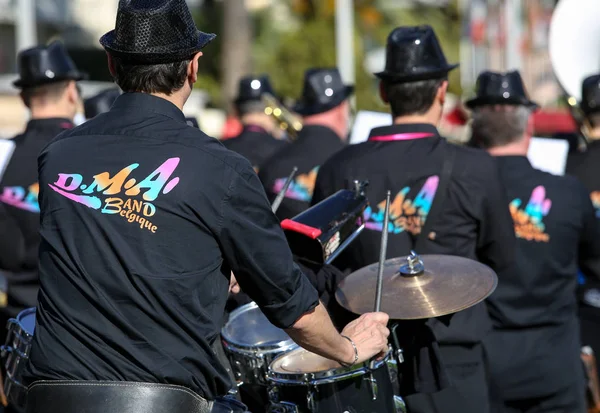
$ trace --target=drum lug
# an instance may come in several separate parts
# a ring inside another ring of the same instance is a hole
[[[377,400],[378,388],[377,380],[374,378],[372,373],[369,373],[367,377],[364,378],[369,384],[370,389],[373,401]]]
[[[268,408],[267,413],[299,413],[299,409],[298,408],[295,404],[287,402],[281,402],[279,403],[271,403]]]
[[[308,388],[307,397],[307,405],[310,412],[317,412],[317,407],[315,397],[315,393],[318,393],[318,388],[315,386],[311,386]]]

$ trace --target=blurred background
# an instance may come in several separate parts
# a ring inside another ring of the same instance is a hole
[[[200,30],[219,34],[216,41],[205,49],[197,89],[185,108],[186,115],[196,117],[205,132],[218,138],[226,138],[238,132],[230,115],[239,77],[248,74],[268,73],[279,96],[287,103],[300,95],[304,70],[310,67],[338,65],[345,81],[356,85],[356,110],[388,111],[378,98],[378,82],[372,74],[385,66],[385,39],[393,28],[400,25],[430,24],[436,30],[449,62],[461,62],[460,70],[452,72],[450,82],[451,95],[441,129],[445,133],[460,140],[465,135],[464,112],[461,103],[472,95],[476,77],[483,69],[498,70],[520,69],[533,100],[543,104],[544,110],[536,115],[536,136],[575,131],[576,127],[568,110],[561,102],[562,91],[553,74],[548,51],[549,24],[557,0],[187,0]],[[0,0],[0,136],[9,137],[23,130],[28,115],[11,83],[16,77],[16,56],[18,50],[57,39],[62,40],[79,68],[89,74],[89,80],[82,83],[84,99],[112,85],[104,54],[98,42],[100,36],[114,27],[118,0]]]

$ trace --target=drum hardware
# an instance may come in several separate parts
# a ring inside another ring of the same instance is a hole
[[[392,320],[408,320],[425,319],[455,313],[480,303],[494,291],[497,285],[497,276],[491,268],[474,260],[450,255],[418,255],[413,251],[410,256],[387,259],[384,264],[382,288],[381,311],[386,312]],[[362,314],[372,311],[374,303],[373,278],[377,273],[379,264],[375,263],[352,273],[340,283],[335,295],[339,305],[356,314]]]
[[[367,377],[364,378],[369,384],[370,389],[372,397],[372,400],[375,401],[377,400],[377,396],[378,390],[377,381],[373,376],[372,372],[370,372]]]
[[[272,212],[274,213],[277,211],[280,206],[291,183],[292,182],[294,177],[298,170],[299,169],[295,166],[294,166],[290,174],[286,180],[281,190],[277,195],[271,207],[272,207]]]
[[[397,333],[397,330],[399,326],[399,324],[395,323],[391,326],[390,331],[390,335],[392,338],[392,342],[393,342],[392,346],[394,349],[397,363],[400,364],[404,362],[403,351],[402,347],[400,345]]]

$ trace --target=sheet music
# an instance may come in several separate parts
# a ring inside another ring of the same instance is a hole
[[[365,142],[368,138],[371,129],[382,126],[388,126],[392,124],[392,118],[391,114],[387,113],[368,111],[359,111],[356,115],[350,138],[350,144],[355,144]]]
[[[16,145],[12,140],[4,139],[0,139],[0,180],[1,180],[5,170],[11,158],[14,151]]]
[[[534,168],[556,175],[564,175],[566,170],[566,166],[569,149],[569,145],[567,141],[562,139],[556,139],[532,137],[528,153],[528,158]]]

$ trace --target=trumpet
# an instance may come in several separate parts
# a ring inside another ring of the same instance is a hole
[[[270,116],[274,117],[278,123],[281,130],[285,132],[291,140],[295,140],[302,129],[303,125],[300,117],[293,114],[286,108],[272,95],[268,93],[263,93],[261,97],[265,106],[265,113]]]

